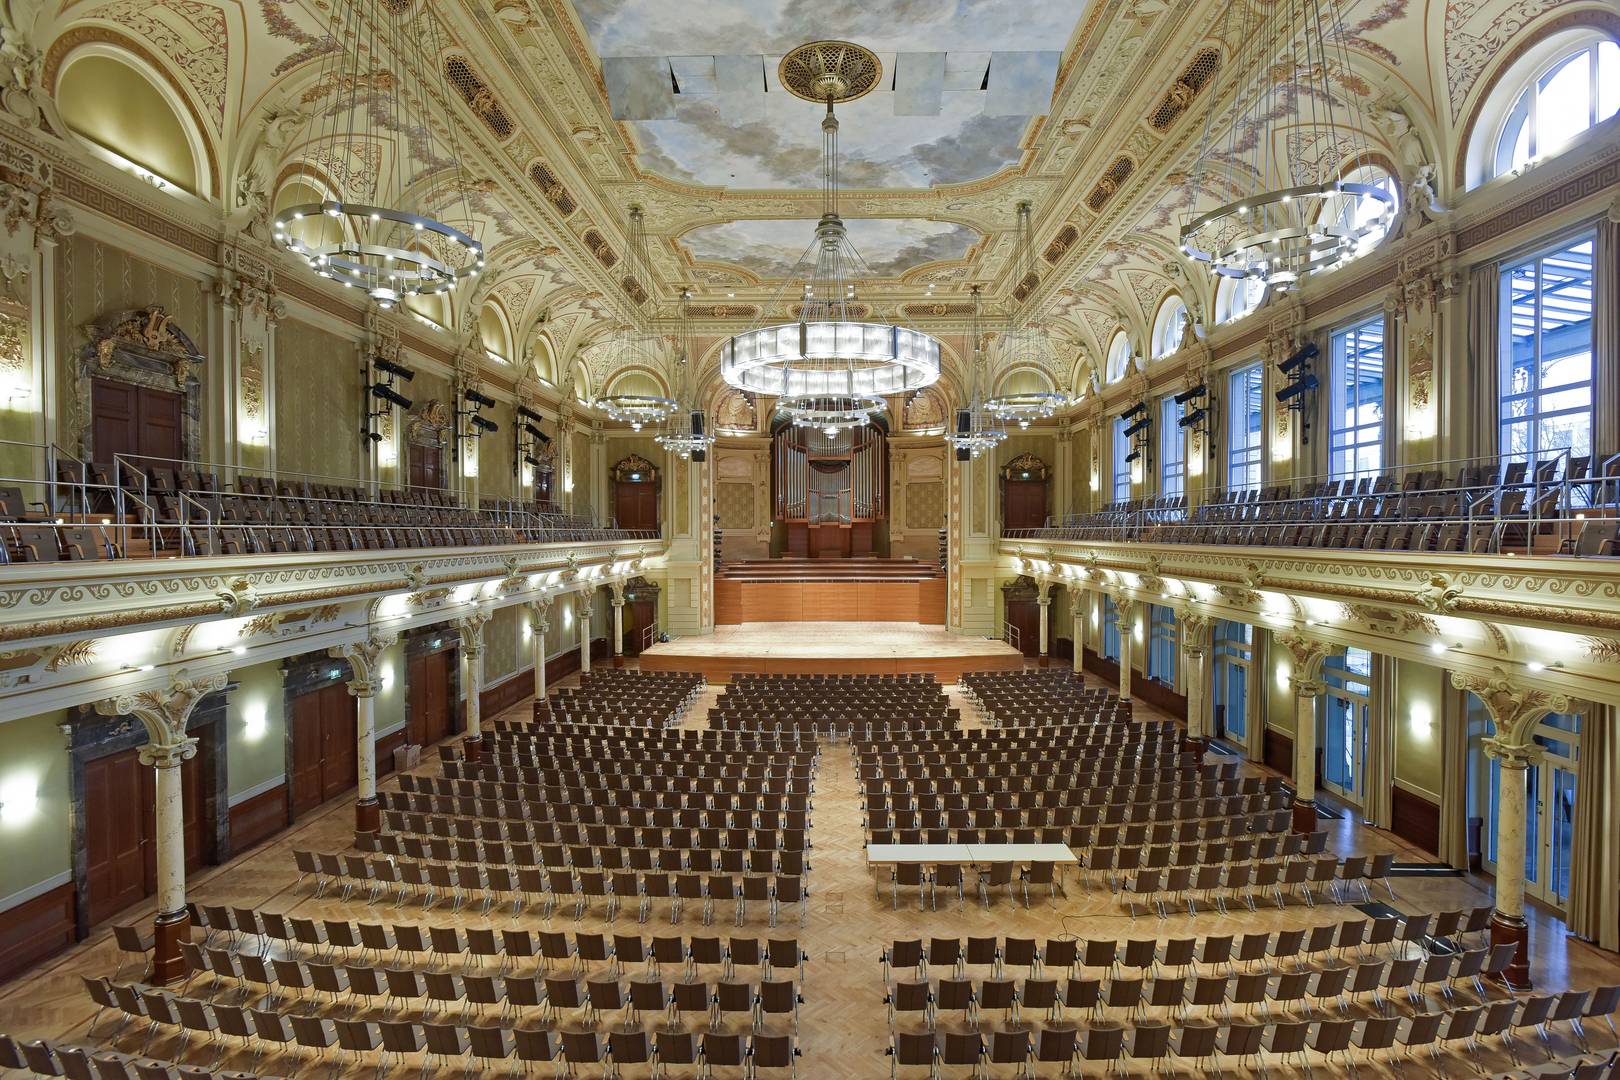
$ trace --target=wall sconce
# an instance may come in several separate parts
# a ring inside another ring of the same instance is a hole
[[[381,688],[385,693],[392,689],[395,678],[393,666],[391,662],[383,662],[379,668],[379,673]]]
[[[245,707],[243,734],[244,740],[250,743],[256,743],[264,737],[267,731],[267,716],[266,707],[263,702],[253,702]]]
[[[1410,707],[1409,722],[1412,733],[1419,738],[1428,739],[1432,733],[1433,723],[1432,709],[1426,703],[1415,703]]]
[[[25,825],[37,815],[39,800],[37,778],[24,774],[15,774],[0,783],[0,823],[13,827]]]

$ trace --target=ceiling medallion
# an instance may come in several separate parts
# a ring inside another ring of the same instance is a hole
[[[878,87],[882,73],[881,61],[875,53],[859,45],[842,41],[819,41],[799,46],[785,55],[779,64],[778,75],[782,86],[797,97],[820,104],[829,102],[842,103],[860,98]]]
[[[872,272],[850,242],[837,209],[837,121],[834,104],[861,96],[875,86],[882,71],[875,54],[844,42],[817,42],[789,52],[780,69],[784,86],[799,96],[827,104],[822,124],[822,211],[810,243],[764,312],[784,310],[783,295],[791,283],[802,282],[796,322],[755,326],[728,339],[721,353],[721,376],[728,385],[745,392],[778,398],[787,407],[782,410],[798,426],[820,428],[858,426],[881,409],[883,397],[920,390],[940,377],[940,343],[930,335],[891,323],[867,320],[865,306],[857,303],[856,271]]]
[[[1034,422],[1047,419],[1072,403],[1068,395],[1054,391],[1030,391],[995,396],[984,402],[984,408],[988,413],[1026,429]],[[1007,372],[1028,369],[1049,372],[1053,370],[1051,352],[1045,327],[1027,322],[1001,336],[1002,369]],[[1030,220],[1032,204],[1024,200],[1017,205],[1017,225],[1014,272],[1018,280],[1025,281],[1035,278]]]
[[[1224,277],[1254,279],[1284,291],[1314,272],[1334,269],[1367,249],[1387,232],[1396,210],[1395,195],[1387,186],[1356,180],[1372,160],[1344,46],[1334,35],[1345,25],[1340,0],[1279,0],[1274,5],[1227,5],[1222,40],[1240,42],[1234,61],[1220,69],[1232,76],[1232,86],[1209,96],[1209,114],[1193,180],[1193,207],[1208,193],[1244,192],[1185,222],[1179,234],[1183,253]]]
[[[279,210],[271,221],[276,244],[303,259],[316,274],[362,290],[382,308],[391,308],[406,296],[442,293],[481,271],[486,262],[482,242],[447,221],[443,210],[454,208],[464,223],[473,220],[460,170],[455,135],[460,119],[435,112],[432,103],[453,100],[443,73],[420,58],[439,56],[447,42],[428,6],[385,0],[340,0],[332,5],[331,41],[370,44],[335,50],[324,59],[314,85],[319,96],[289,180],[320,196]],[[333,184],[323,161],[344,158],[353,147],[373,144],[393,147],[378,173],[379,189],[366,203],[349,201]],[[454,178],[447,185],[420,182],[429,173]]]

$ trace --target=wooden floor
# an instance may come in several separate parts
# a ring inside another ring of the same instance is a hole
[[[894,911],[887,891],[878,897],[863,858],[860,810],[847,745],[826,746],[814,796],[808,925],[797,933],[811,957],[803,990],[801,1077],[884,1077],[889,1071],[880,951],[893,938],[939,935],[981,935],[1170,937],[1302,926],[1344,918],[1351,909],[1329,905],[1215,915],[1131,918],[1105,894],[1072,887],[1054,908],[1039,899],[1029,911],[999,899],[988,912],[972,901],[963,912],[952,903],[923,915],[909,898]],[[339,850],[348,844],[353,811],[345,798],[335,801],[288,833],[230,863],[195,877],[191,893],[198,902],[222,902],[314,916],[337,916],[405,922],[510,925],[504,916],[487,920],[468,910],[453,916],[442,902],[424,915],[415,903],[401,909],[313,898],[294,887],[293,847]],[[78,980],[80,974],[111,974],[118,959],[105,926],[80,946],[0,989],[0,1031],[69,1042],[83,1038],[92,1010]],[[1592,986],[1620,978],[1620,958],[1565,937],[1558,922],[1539,913],[1533,916],[1533,976],[1542,990]],[[1397,908],[1412,912],[1484,904],[1490,899],[1488,884],[1472,878],[1396,878]],[[1325,823],[1332,833],[1330,849],[1339,854],[1398,850],[1402,860],[1423,861],[1421,854],[1348,819]],[[1474,1074],[1468,1056],[1458,1051],[1437,1063],[1442,1076],[1465,1077]],[[530,928],[576,929],[567,913],[545,922],[528,910],[516,922]],[[147,1050],[152,1056],[173,1058],[179,1050],[172,1039],[162,1035]],[[290,1074],[296,1062],[266,1057],[257,1068],[271,1074]],[[700,726],[716,692],[711,688],[685,723]],[[1378,1063],[1360,1068],[1369,1075],[1392,1075],[1415,1068]],[[1483,1064],[1492,1071],[1512,1067],[1506,1054],[1488,1050]],[[704,933],[698,914],[688,913],[681,922],[680,933]],[[1606,1026],[1588,1025],[1596,1047],[1613,1044]],[[743,934],[770,935],[763,918],[752,915]],[[251,1068],[250,1054],[233,1052],[225,1067]],[[647,936],[671,931],[657,916],[640,931]],[[150,918],[150,906],[123,914],[119,922]],[[1578,1050],[1568,1038],[1558,1034],[1554,1041],[1560,1053]],[[137,1051],[143,1036],[132,1032],[120,1048]],[[953,688],[950,697],[972,718],[973,710]],[[730,924],[719,918],[710,933],[730,934]],[[391,1071],[403,1077],[421,1066],[414,1062]],[[620,916],[619,930],[634,929],[634,916]],[[1269,1073],[1281,1076],[1293,1071],[1272,1061]],[[587,916],[583,929],[601,929],[602,921]],[[775,933],[795,933],[790,918]],[[1318,1076],[1340,1072],[1317,1063]],[[1195,1075],[1185,1063],[1178,1075]],[[518,1072],[514,1061],[503,1072]]]

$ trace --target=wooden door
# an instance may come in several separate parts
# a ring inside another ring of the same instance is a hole
[[[656,531],[658,526],[657,484],[649,482],[635,482],[617,481],[615,485],[615,519],[621,529]]]
[[[95,379],[92,383],[92,431],[94,460],[109,464],[117,454],[172,460],[184,460],[182,424],[183,395],[105,379]]]
[[[343,684],[334,684],[296,698],[294,702],[292,784],[293,813],[295,818],[356,785],[357,755],[354,699]]]
[[[95,924],[151,894],[156,886],[153,806],[155,781],[151,767],[140,764],[136,748],[89,761],[85,766],[85,829],[86,883],[89,902],[88,923]]]
[[[623,653],[627,656],[639,656],[641,649],[643,632],[656,621],[656,605],[654,600],[632,600],[627,602],[624,611],[624,628]]]
[[[451,731],[450,666],[454,655],[448,651],[441,651],[410,657],[407,669],[407,689],[409,697],[408,741],[424,746],[437,742],[448,736]]]
[[[424,489],[439,489],[444,486],[443,469],[443,448],[412,445],[408,449],[408,482],[410,487]]]
[[[1031,598],[1021,600],[1007,600],[1006,605],[1006,620],[1018,631],[1018,645],[1024,657],[1035,658],[1039,656],[1039,627],[1040,609],[1036,601]]]
[[[1039,528],[1044,525],[1047,516],[1046,481],[1040,480],[1004,479],[1003,484],[1004,501],[1003,512],[1004,527],[1008,529],[1020,529]]]

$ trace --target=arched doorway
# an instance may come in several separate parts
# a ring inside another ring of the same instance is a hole
[[[660,476],[658,468],[640,455],[632,454],[615,464],[612,471],[614,516],[617,528],[656,532],[659,528],[659,506]]]

